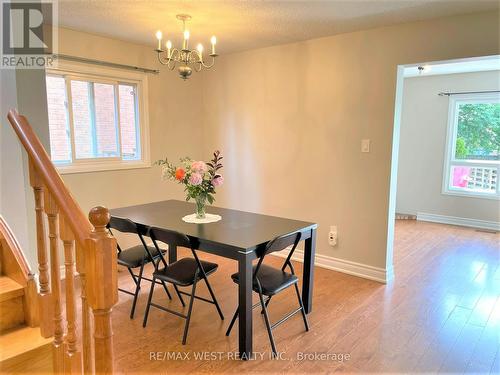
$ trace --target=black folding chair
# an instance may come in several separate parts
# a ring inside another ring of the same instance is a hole
[[[155,265],[155,270],[153,273],[153,280],[150,291],[143,323],[143,327],[146,327],[150,308],[152,306],[180,317],[186,319],[182,343],[184,345],[186,342],[193,306],[194,299],[198,299],[215,305],[222,321],[224,317],[208,280],[207,276],[215,272],[218,268],[218,264],[200,260],[197,255],[189,239],[186,235],[173,231],[157,228],[150,228],[149,235],[158,251],[159,248],[157,242],[160,241],[171,246],[177,246],[190,248],[194,258],[183,258],[170,264],[167,263],[160,251],[159,258]],[[154,281],[159,279],[161,283],[168,282],[173,284],[183,306],[185,306],[181,293],[190,297],[189,305],[187,315],[178,312],[152,302],[153,293],[156,282]],[[209,300],[195,295],[197,283],[200,279],[204,280],[211,296],[213,300]],[[191,294],[179,290],[178,287],[192,286]]]
[[[295,274],[294,267],[290,260],[300,240],[301,233],[294,233],[278,237],[268,243],[263,253],[260,257],[257,264],[253,268],[253,291],[259,294],[259,302],[252,306],[252,310],[258,306],[262,306],[262,310],[272,349],[274,355],[277,355],[275,343],[273,336],[272,330],[284,322],[297,313],[301,311],[306,331],[310,331],[302,300],[298,287],[298,278]],[[298,300],[299,308],[291,312],[274,324],[270,323],[267,307],[272,297],[291,286],[294,285]],[[270,253],[282,250],[292,245],[292,247],[281,269],[277,269],[263,264],[264,257]],[[238,307],[231,321],[225,336],[229,335],[238,315],[239,307]],[[239,273],[234,273],[231,277],[235,283],[239,284]],[[291,269],[291,273],[284,272],[287,266]],[[266,301],[263,296],[267,297]]]
[[[120,288],[117,289],[124,293],[134,296],[130,314],[132,320],[134,317],[137,300],[141,286],[141,281],[146,280],[152,283],[152,280],[143,276],[144,266],[150,262],[154,262],[155,259],[159,257],[161,251],[155,247],[147,246],[143,236],[147,235],[147,228],[137,224],[128,219],[112,216],[108,225],[108,229],[112,235],[111,228],[123,233],[128,233],[137,234],[141,242],[139,245],[124,249],[117,245],[118,252],[117,256],[118,264],[126,267],[132,278],[136,286],[134,292]],[[132,270],[139,268],[139,273],[137,276]],[[165,290],[171,300],[171,296],[165,285]]]

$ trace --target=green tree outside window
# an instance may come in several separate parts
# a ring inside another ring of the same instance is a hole
[[[489,160],[500,160],[500,103],[481,103],[479,104],[460,104],[458,114],[458,125],[455,152],[456,159]]]

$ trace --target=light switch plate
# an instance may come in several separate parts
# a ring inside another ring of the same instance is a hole
[[[370,139],[362,139],[361,142],[361,152],[364,153],[369,153],[370,151]]]

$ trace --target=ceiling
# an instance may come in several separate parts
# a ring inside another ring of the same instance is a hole
[[[179,13],[189,13],[193,18],[189,25],[193,45],[200,42],[208,46],[210,35],[216,35],[218,40],[218,53],[228,53],[304,40],[375,27],[438,17],[499,9],[499,0],[390,0],[272,1],[215,1],[103,0],[59,0],[59,26],[148,45],[155,49],[156,43],[155,32],[162,29],[165,40],[170,39],[176,43],[180,40],[182,26],[175,16]]]

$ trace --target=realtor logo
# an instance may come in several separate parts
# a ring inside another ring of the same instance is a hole
[[[52,66],[53,58],[57,44],[57,27],[56,23],[57,19],[55,12],[57,3],[50,1],[2,1],[1,6],[1,19],[2,23],[1,32],[1,68],[26,68],[31,69]]]

